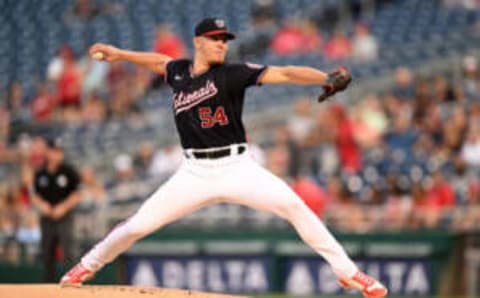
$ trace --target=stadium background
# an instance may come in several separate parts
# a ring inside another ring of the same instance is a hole
[[[76,211],[76,241],[79,254],[101,237],[117,222],[134,212],[141,202],[174,171],[181,157],[169,108],[170,91],[162,84],[162,80],[135,66],[120,63],[111,65],[86,58],[86,48],[97,40],[132,50],[160,51],[178,57],[192,54],[191,34],[194,24],[205,15],[223,17],[239,38],[231,44],[229,60],[276,65],[311,65],[327,71],[340,63],[351,67],[354,77],[353,87],[326,104],[315,104],[319,86],[266,86],[248,91],[245,115],[251,146],[257,160],[289,183],[336,234],[349,251],[369,273],[380,277],[396,296],[437,296],[460,295],[475,297],[480,294],[480,80],[479,75],[480,13],[478,0],[357,0],[347,1],[281,0],[215,1],[171,0],[116,1],[2,0],[0,10],[0,282],[40,282],[38,214],[29,200],[33,170],[44,160],[45,136],[62,138],[68,158],[82,171],[82,202]],[[324,263],[302,244],[285,221],[244,207],[224,204],[206,208],[146,238],[104,270],[93,283],[140,284],[246,294],[286,293],[293,295],[343,295]]]

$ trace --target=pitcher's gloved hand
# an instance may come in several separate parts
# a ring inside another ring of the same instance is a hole
[[[324,101],[336,93],[345,90],[352,80],[350,72],[348,68],[344,66],[341,66],[332,72],[328,74],[327,80],[323,86],[323,92],[318,98],[319,103]]]

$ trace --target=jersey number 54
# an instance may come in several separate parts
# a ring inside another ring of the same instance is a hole
[[[201,107],[198,109],[199,117],[201,120],[201,127],[204,128],[210,128],[217,124],[217,123],[222,126],[227,125],[228,125],[229,121],[223,106],[219,106],[215,111],[216,112],[212,113],[212,109],[209,107]]]

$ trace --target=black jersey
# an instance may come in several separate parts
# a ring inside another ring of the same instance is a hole
[[[52,205],[58,204],[67,199],[69,195],[77,190],[80,182],[80,179],[75,169],[71,166],[65,163],[62,163],[55,172],[51,173],[44,167],[40,169],[35,173],[34,186],[35,191],[40,197],[48,202]]]
[[[191,75],[192,60],[173,60],[166,65],[166,81],[172,88],[174,93],[173,104],[172,104],[177,128],[183,148],[188,149],[192,148],[197,149],[226,146],[233,144],[246,142],[245,130],[241,119],[242,115],[245,91],[247,87],[257,84],[260,75],[267,67],[254,64],[222,64],[214,65],[206,72],[195,77]]]

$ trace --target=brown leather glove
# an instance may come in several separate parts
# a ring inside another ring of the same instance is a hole
[[[352,79],[351,74],[348,68],[344,66],[340,66],[332,72],[328,74],[327,80],[323,86],[323,92],[318,98],[318,102],[322,102],[326,100],[333,95],[338,92],[345,90],[350,83]]]

